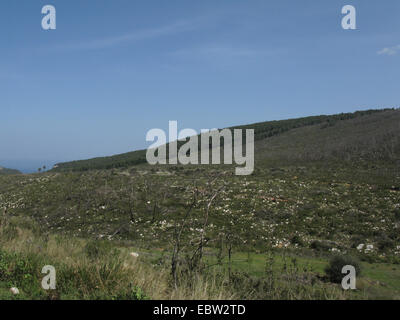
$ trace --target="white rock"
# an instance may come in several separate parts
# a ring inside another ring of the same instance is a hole
[[[19,292],[18,288],[14,287],[13,287],[11,288],[10,289],[11,293],[15,295],[18,295],[19,293]]]
[[[135,258],[138,258],[139,256],[139,254],[135,252],[131,252],[130,255],[131,256]]]

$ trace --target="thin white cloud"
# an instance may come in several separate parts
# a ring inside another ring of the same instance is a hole
[[[386,47],[376,53],[378,53],[378,55],[388,55],[390,56],[395,55],[400,52],[400,45],[396,45],[398,46],[388,47]]]
[[[227,45],[209,45],[205,46],[187,49],[183,49],[172,52],[172,55],[180,57],[215,58],[250,58],[268,55],[272,54],[273,52],[265,50],[253,49],[238,47]]]
[[[50,48],[57,51],[73,51],[90,50],[101,49],[115,46],[126,43],[135,42],[143,40],[173,35],[178,33],[185,32],[198,28],[199,24],[199,20],[189,21],[179,21],[172,24],[155,28],[144,29],[121,35],[100,39],[91,40],[82,42],[70,43],[60,45]]]
[[[238,48],[226,46],[212,46],[210,47],[201,48],[199,51],[200,54],[206,56],[211,56],[209,57],[215,56],[236,57],[251,57],[256,56],[262,53],[261,51],[253,50],[254,49]]]

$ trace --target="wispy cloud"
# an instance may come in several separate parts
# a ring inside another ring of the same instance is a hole
[[[67,51],[71,51],[92,50],[112,47],[126,43],[131,43],[143,40],[173,35],[179,33],[193,30],[199,27],[199,21],[195,19],[192,21],[179,21],[169,25],[153,28],[139,30],[124,34],[105,38],[85,41],[72,43],[63,44],[52,47],[53,50],[60,51],[66,50]]]
[[[400,45],[396,45],[398,46],[388,47],[386,47],[376,53],[378,53],[378,55],[388,55],[390,56],[395,55],[400,52]]]
[[[172,53],[172,55],[180,57],[215,58],[229,58],[227,59],[236,58],[251,58],[263,56],[272,54],[273,52],[266,50],[240,47],[228,45],[206,45],[208,46],[194,47],[196,48],[184,49],[178,50]]]

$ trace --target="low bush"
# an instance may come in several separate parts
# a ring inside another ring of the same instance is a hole
[[[356,271],[356,276],[359,276],[361,273],[361,265],[358,259],[354,257],[350,256],[341,256],[339,255],[332,257],[329,262],[329,264],[325,269],[326,274],[329,280],[334,283],[341,283],[342,279],[346,275],[342,273],[342,268],[347,265],[350,265],[354,267]]]
[[[84,249],[85,253],[89,259],[94,260],[104,257],[108,255],[115,255],[115,251],[110,243],[106,241],[98,240],[92,240],[87,243]]]

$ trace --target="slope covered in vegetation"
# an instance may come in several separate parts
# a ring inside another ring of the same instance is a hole
[[[255,141],[268,141],[273,137],[278,137],[284,133],[295,131],[295,129],[319,126],[321,128],[340,127],[339,123],[343,123],[353,119],[358,119],[361,121],[372,116],[390,112],[399,112],[392,109],[384,109],[382,110],[374,110],[360,111],[352,113],[345,113],[334,115],[326,115],[306,117],[302,118],[276,121],[270,121],[242,126],[236,126],[228,129],[248,129],[250,128],[255,130]],[[125,167],[139,164],[146,163],[146,150],[139,150],[118,155],[62,163],[56,165],[55,171],[81,171],[97,169],[107,169]],[[319,136],[321,132],[314,132],[315,136]],[[380,127],[384,128],[384,123],[380,123]],[[348,139],[345,135],[341,139]],[[311,148],[313,147],[310,143],[308,146]]]
[[[316,161],[331,162],[344,161],[357,162],[361,165],[373,162],[397,163],[400,158],[400,110],[385,110],[378,112],[366,113],[362,116],[351,117],[344,120],[329,121],[293,129],[282,134],[265,139],[257,141],[255,154],[261,164],[267,160],[284,161],[288,163]]]
[[[5,209],[0,222],[0,295],[8,295],[9,286],[19,286],[27,298],[50,298],[36,287],[40,273],[39,266],[48,260],[60,269],[60,288],[51,298],[174,298],[313,299],[343,299],[400,298],[400,211],[399,130],[400,111],[384,110],[341,119],[310,123],[289,129],[256,141],[256,162],[254,174],[247,176],[235,176],[233,166],[227,165],[214,166],[150,165],[144,163],[107,169],[53,171],[30,175],[0,176],[0,207]],[[345,292],[331,279],[338,279],[332,272],[341,266],[328,266],[330,261],[360,261],[362,273],[357,279],[357,290]],[[134,267],[138,273],[126,272],[133,262],[129,252],[139,252],[139,258]],[[67,278],[72,274],[78,274],[79,278]],[[30,253],[38,255],[34,260]]]
[[[9,175],[16,174],[20,174],[22,173],[18,170],[5,168],[4,167],[0,167],[0,175]]]

